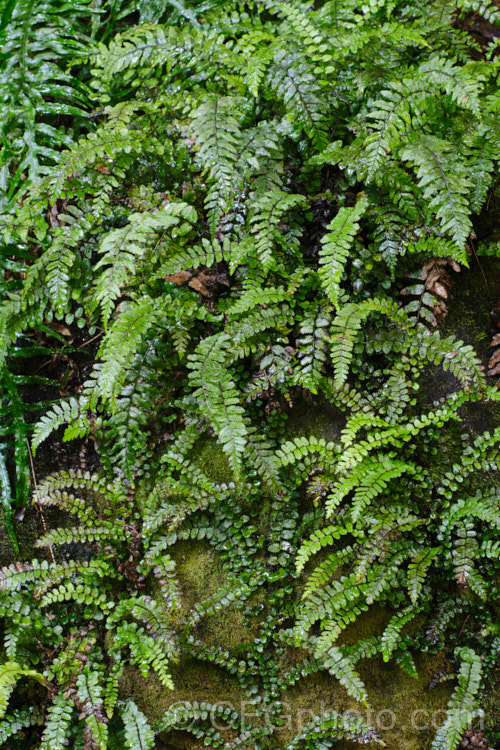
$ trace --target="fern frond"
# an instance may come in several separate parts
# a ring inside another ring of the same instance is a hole
[[[17,662],[6,662],[0,665],[0,718],[3,717],[7,709],[8,700],[15,685],[21,677],[30,677],[36,680],[45,687],[45,680],[43,676],[34,670],[20,666]]]
[[[408,567],[407,584],[411,601],[415,605],[421,592],[427,571],[430,566],[439,553],[439,547],[427,547],[420,550],[412,559]]]
[[[296,560],[297,572],[301,572],[311,556],[317,553],[322,547],[331,545],[341,537],[355,532],[352,524],[346,521],[345,525],[329,525],[312,533],[308,540],[302,544],[298,552]]]
[[[392,617],[389,623],[386,627],[382,636],[381,642],[382,656],[385,662],[389,661],[393,652],[397,648],[400,637],[400,632],[408,622],[416,616],[418,611],[412,604],[402,610]]]
[[[372,312],[378,312],[386,315],[396,323],[403,326],[407,324],[407,318],[397,307],[395,303],[388,300],[373,299],[360,303],[349,303],[341,308],[333,322],[330,340],[331,344],[331,356],[335,371],[335,386],[340,389],[346,382],[353,353],[355,341],[362,324]]]
[[[330,517],[337,507],[351,490],[356,490],[352,500],[352,520],[357,521],[361,514],[376,496],[385,491],[390,480],[399,477],[404,473],[415,473],[416,467],[412,464],[385,456],[379,453],[376,457],[364,460],[357,464],[346,477],[341,478],[333,487],[326,504],[326,516]]]
[[[283,218],[288,212],[305,203],[306,199],[304,195],[287,193],[282,190],[274,189],[260,195],[255,209],[252,213],[249,223],[251,235],[249,240],[252,256],[256,257],[265,273],[273,266],[275,246],[283,243],[284,238],[279,226]]]
[[[134,357],[148,331],[155,323],[161,314],[162,306],[147,296],[143,296],[140,301],[123,303],[120,314],[101,343],[99,354],[102,359],[102,363],[96,383],[97,393],[109,404],[111,411],[115,410],[119,395]]]
[[[359,230],[359,221],[367,207],[366,199],[360,199],[353,208],[341,208],[334,219],[327,226],[328,233],[320,240],[323,246],[319,254],[319,274],[323,288],[335,308],[339,309],[340,284],[349,252],[355,236]]]
[[[241,136],[239,123],[235,116],[238,109],[236,100],[230,97],[211,97],[193,113],[192,127],[200,144],[199,156],[205,168],[209,169],[212,188],[208,191],[205,201],[205,207],[208,213],[212,234],[214,236],[221,216],[229,209],[232,197],[237,190],[241,179],[234,166],[237,160],[237,147]]]
[[[152,750],[155,743],[155,734],[148,722],[145,716],[139,709],[136,704],[132,699],[128,699],[120,708],[120,714],[124,724],[126,747],[130,750]]]
[[[122,287],[134,272],[138,262],[146,253],[149,245],[157,238],[160,231],[164,233],[175,226],[177,233],[181,235],[191,230],[196,221],[197,216],[195,210],[185,203],[172,203],[154,213],[134,213],[128,216],[128,223],[125,227],[114,230],[105,235],[98,250],[101,257],[93,269],[100,272],[95,284],[95,292],[92,304],[101,308],[105,328],[113,311],[116,299],[120,297]]]
[[[365,686],[352,664],[349,658],[343,654],[339,648],[332,646],[328,650],[326,654],[316,654],[316,659],[323,655],[324,665],[328,672],[337,678],[351,696],[366,706],[367,700],[367,694]]]
[[[480,657],[470,648],[463,648],[459,650],[458,655],[461,659],[461,664],[458,677],[458,685],[449,701],[447,715],[444,723],[438,730],[432,745],[432,750],[455,750],[466,727],[472,718],[475,705],[475,699],[481,683],[482,666]]]
[[[200,245],[197,245],[184,247],[175,252],[163,263],[156,276],[162,277],[174,274],[182,270],[191,268],[195,269],[202,265],[210,267],[223,260],[230,260],[231,256],[231,251],[229,242],[225,239],[223,243],[219,243],[217,239],[213,238],[210,241],[203,237]]]
[[[331,319],[327,311],[321,308],[310,314],[305,314],[301,322],[298,336],[296,342],[297,356],[299,363],[295,370],[294,376],[297,383],[308,389],[311,393],[316,394],[326,366]]]
[[[92,741],[95,744],[96,750],[106,750],[107,746],[108,732],[107,724],[108,720],[103,711],[103,703],[100,673],[92,670],[88,667],[84,667],[77,679],[76,685],[78,698],[81,703],[81,714]]]
[[[82,438],[91,428],[90,418],[85,413],[86,408],[85,399],[72,398],[54,405],[47,413],[43,415],[37,423],[33,431],[32,444],[33,453],[35,454],[38,447],[50,434],[64,424],[71,424],[73,433],[76,431]]]
[[[452,144],[434,136],[421,136],[415,139],[401,151],[401,158],[415,167],[423,197],[428,202],[428,206],[440,222],[442,231],[448,233],[460,249],[460,255],[455,259],[467,266],[468,264],[464,248],[473,227],[469,217],[470,210],[467,200],[470,184],[463,166],[455,154],[455,149]]]
[[[68,743],[72,725],[72,715],[74,711],[74,704],[60,692],[56,696],[48,709],[45,727],[42,737],[42,741],[40,746],[40,750],[54,750],[54,748],[62,748]]]
[[[239,470],[242,455],[245,448],[247,431],[238,392],[225,365],[228,357],[228,350],[231,345],[231,338],[226,334],[210,336],[203,340],[197,348],[196,352],[189,357],[190,383],[197,390],[193,393],[197,399],[201,411],[214,428],[224,451],[227,454],[234,472]]]
[[[311,722],[289,743],[285,746],[285,750],[297,750],[303,747],[313,747],[318,748],[329,747],[338,740],[347,740],[362,744],[369,744],[376,743],[384,746],[383,742],[372,728],[358,715],[347,711],[342,714],[332,711],[325,711],[321,717],[317,717]]]
[[[324,99],[321,84],[305,62],[303,57],[300,61],[295,53],[290,54],[287,50],[281,49],[275,54],[268,76],[270,85],[284,102],[289,119],[304,132],[316,148],[321,149],[327,144],[326,114],[327,104]]]
[[[31,710],[22,709],[20,710],[13,710],[8,715],[3,717],[0,723],[0,743],[5,744],[7,740],[17,734],[35,721],[37,715]],[[43,750],[48,750],[47,748],[43,748]]]

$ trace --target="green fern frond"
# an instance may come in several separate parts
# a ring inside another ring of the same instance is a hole
[[[329,747],[338,741],[347,740],[362,744],[368,744],[376,743],[381,745],[385,744],[371,727],[358,715],[347,711],[342,715],[333,710],[324,712],[321,717],[317,717],[312,721],[289,743],[285,746],[285,750],[296,750],[303,747],[312,748]]]
[[[308,438],[304,437],[298,437],[282,444],[276,454],[279,466],[284,467],[300,461],[312,454],[316,453],[326,462],[330,462],[332,458],[338,451],[338,446],[332,442],[328,442],[323,438],[319,438],[312,436]]]
[[[470,186],[468,198],[471,210],[475,213],[480,211],[483,204],[487,197],[489,189],[493,179],[495,167],[498,159],[498,154],[495,146],[498,136],[497,121],[488,118],[487,123],[475,128],[473,132],[467,134],[466,146],[470,165],[468,177]]]
[[[434,136],[421,136],[413,139],[401,152],[401,158],[416,168],[418,183],[424,199],[428,202],[428,206],[440,222],[442,230],[450,235],[461,251],[456,260],[468,266],[467,257],[464,250],[466,242],[473,228],[469,217],[470,211],[467,199],[470,184],[462,162],[457,158],[455,149],[452,144]]]
[[[71,430],[74,437],[80,435],[82,438],[91,428],[91,423],[89,418],[86,413],[86,398],[78,399],[72,397],[67,400],[54,405],[47,413],[42,416],[35,426],[32,438],[32,448],[34,455],[40,444],[51,434],[61,426],[65,424],[71,425]]]
[[[314,570],[308,578],[304,588],[303,598],[307,598],[324,586],[337,574],[340,567],[349,563],[354,553],[354,546],[348,545],[337,552],[328,555],[327,559],[320,563]],[[302,545],[297,556],[296,563],[298,573],[302,570],[307,560],[306,556],[308,557],[316,552],[314,543],[318,540],[310,538],[307,542]],[[335,538],[333,534],[331,536],[331,543],[328,539],[329,535],[321,539],[322,546],[332,544]]]
[[[480,657],[470,648],[463,648],[458,651],[458,655],[461,660],[461,664],[458,677],[458,685],[449,701],[447,715],[444,723],[438,730],[432,745],[432,750],[455,750],[465,729],[472,718],[475,707],[476,698],[481,682],[482,666]]]
[[[88,667],[84,667],[77,679],[76,686],[79,700],[81,703],[81,713],[87,729],[94,744],[97,750],[106,750],[108,737],[107,717],[103,713],[102,706],[103,708],[102,688],[99,672],[93,671]]]
[[[331,319],[327,311],[321,308],[310,314],[305,314],[301,322],[298,336],[296,342],[297,356],[299,363],[295,370],[295,376],[296,382],[308,389],[311,393],[316,394],[322,377],[326,368]]]
[[[193,268],[195,269],[203,265],[210,268],[215,264],[224,260],[230,260],[231,256],[231,251],[229,242],[225,239],[223,243],[219,243],[217,239],[213,238],[210,241],[203,237],[200,245],[188,246],[183,248],[172,254],[162,265],[157,274],[158,277],[162,277],[176,273],[181,270]]]
[[[298,552],[296,560],[297,572],[300,573],[312,555],[316,554],[322,547],[329,546],[341,537],[355,532],[352,524],[346,521],[345,525],[330,525],[318,530],[313,533],[307,541],[303,543]]]
[[[297,129],[303,130],[316,148],[321,149],[327,144],[326,110],[328,105],[322,97],[322,90],[321,83],[311,71],[303,57],[300,61],[297,54],[291,53],[281,48],[275,55],[268,74],[269,84],[283,101],[289,118]]]
[[[249,222],[251,235],[248,242],[251,246],[251,255],[257,258],[264,271],[268,271],[273,264],[276,245],[283,244],[284,238],[280,229],[280,225],[286,213],[305,203],[306,199],[304,195],[287,193],[282,190],[274,189],[260,195],[256,208],[252,214]]]
[[[345,688],[350,695],[361,703],[367,705],[367,694],[365,686],[358,674],[352,665],[348,657],[344,655],[339,648],[332,646],[328,650],[326,654],[317,654],[316,657],[322,656],[324,660],[324,666],[330,674],[336,677]]]
[[[221,216],[228,210],[233,196],[238,188],[241,178],[235,168],[238,154],[237,147],[241,136],[239,123],[235,116],[238,109],[236,100],[230,97],[212,97],[203,104],[199,106],[193,114],[192,126],[200,146],[199,157],[205,168],[209,170],[212,187],[208,192],[205,201],[205,207],[207,211],[213,236],[214,236]]]
[[[194,395],[198,402],[201,411],[214,428],[224,451],[228,455],[233,471],[238,472],[246,443],[247,430],[238,392],[225,365],[232,339],[226,334],[210,336],[203,340],[197,348],[196,352],[189,357],[190,383],[196,389]]]
[[[124,302],[118,317],[103,340],[99,352],[102,362],[96,382],[96,391],[109,405],[111,411],[115,411],[118,398],[129,369],[141,343],[149,330],[159,318],[162,312],[162,305],[144,295],[138,302]]]
[[[389,623],[386,627],[382,636],[381,642],[382,656],[385,662],[389,661],[393,652],[397,648],[400,638],[400,633],[407,623],[417,615],[418,611],[412,604],[402,610],[392,617]]]
[[[335,373],[334,381],[337,388],[343,387],[347,378],[352,358],[355,341],[362,324],[372,312],[376,312],[387,315],[394,322],[402,326],[407,326],[407,319],[404,313],[398,310],[396,303],[389,300],[373,299],[360,303],[349,303],[340,309],[332,325],[331,338],[331,355]]]
[[[408,567],[407,584],[411,601],[415,606],[421,593],[427,571],[430,566],[439,553],[439,547],[427,547],[420,550],[412,559]]]
[[[47,712],[46,724],[42,737],[42,741],[40,746],[40,750],[54,750],[54,748],[63,748],[68,742],[72,727],[72,722],[74,710],[74,704],[60,692],[55,697]]]
[[[190,231],[196,222],[197,216],[195,210],[185,203],[173,203],[153,213],[134,213],[129,215],[127,226],[112,231],[104,236],[98,250],[101,257],[93,269],[101,271],[97,279],[93,305],[101,308],[105,328],[114,309],[115,301],[120,297],[122,288],[134,272],[138,262],[146,253],[149,245],[157,239],[159,232],[164,233],[175,226],[178,236]]]
[[[31,669],[23,667],[15,662],[6,662],[0,665],[0,719],[4,716],[11,693],[20,677],[30,677],[36,680],[44,686],[46,685],[43,675]]]
[[[352,520],[356,521],[375,497],[386,490],[388,483],[393,479],[399,477],[404,473],[415,473],[416,467],[412,464],[385,456],[379,453],[376,457],[363,460],[355,466],[347,476],[342,478],[334,485],[326,503],[326,517],[330,517],[334,511],[350,491],[356,489],[352,501]]]
[[[360,199],[353,208],[341,208],[327,227],[328,233],[320,240],[323,246],[319,254],[319,274],[323,288],[335,308],[339,309],[340,284],[349,252],[359,228],[359,221],[368,206],[366,200]]]
[[[3,717],[0,722],[0,743],[5,744],[8,739],[16,735],[21,731],[36,721],[36,713],[32,710],[20,709],[22,710],[13,710],[8,715]],[[43,750],[47,750],[47,748],[43,748]]]
[[[130,750],[152,750],[155,743],[155,734],[145,716],[139,709],[136,704],[132,699],[127,699],[120,708],[120,714],[124,724],[125,737],[126,747]]]

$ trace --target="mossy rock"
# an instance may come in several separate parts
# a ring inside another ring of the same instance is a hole
[[[395,750],[428,749],[436,730],[432,725],[433,717],[442,721],[452,685],[447,681],[432,691],[428,690],[429,682],[436,673],[446,667],[445,655],[440,653],[432,657],[427,656],[417,659],[419,679],[410,678],[392,661],[386,664],[379,657],[360,663],[360,674],[367,688],[370,703],[368,708],[353,700],[339,682],[325,671],[300,678],[295,685],[282,694],[284,725],[276,728],[269,747],[284,747],[315,716],[330,710],[339,712],[354,711],[370,722],[383,738],[387,747]],[[204,701],[214,704],[223,703],[250,714],[249,697],[242,689],[237,679],[224,669],[189,656],[183,658],[171,669],[175,690],[169,691],[153,676],[145,680],[136,668],[126,668],[120,682],[120,692],[123,697],[132,696],[151,721],[157,721],[169,707],[184,701]],[[178,542],[173,552],[178,565],[178,575],[183,593],[181,620],[195,603],[214,593],[226,583],[226,571],[217,553],[205,542]],[[255,637],[258,627],[257,618],[245,618],[240,608],[230,606],[201,621],[195,631],[195,637],[205,645],[216,646],[235,654]],[[344,633],[343,642],[353,642],[371,635],[380,635],[393,612],[375,605]],[[178,730],[160,738],[158,747],[180,750],[196,750],[203,747],[203,742],[185,731]],[[305,651],[287,647],[273,655],[281,673],[287,672],[308,655]],[[352,743],[339,742],[334,747],[347,749]],[[235,739],[228,731],[225,740]],[[265,606],[265,591],[261,600]]]

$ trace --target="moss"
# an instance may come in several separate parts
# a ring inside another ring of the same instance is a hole
[[[0,565],[7,565],[15,559],[15,551],[11,540],[5,528],[4,515],[3,509],[0,509]]]
[[[174,691],[165,688],[155,676],[143,677],[139,670],[131,666],[126,667],[120,679],[119,690],[121,696],[132,696],[142,710],[151,721],[158,721],[169,707],[183,701],[205,701],[213,703],[227,701],[236,707],[246,698],[239,687],[237,680],[231,677],[227,672],[212,665],[193,658],[185,657],[180,663],[171,667],[171,673],[175,687]]]
[[[26,561],[41,555],[40,550],[36,550],[37,554],[34,554],[35,550],[35,544],[39,535],[38,525],[36,515],[33,507],[29,506],[26,510],[22,521],[13,519],[13,525],[19,549],[18,553],[15,551],[13,543],[5,527],[4,520],[4,511],[0,507],[0,565],[7,565],[17,560]]]
[[[341,430],[345,424],[345,414],[334,407],[324,398],[320,396],[296,403],[291,410],[286,426],[286,433],[289,438],[300,435],[307,437],[313,436],[330,441],[338,439]]]
[[[418,724],[430,723],[434,712],[438,711],[437,717],[442,720],[452,686],[448,681],[429,692],[428,685],[435,673],[447,667],[443,652],[431,657],[420,657],[417,662],[420,677],[417,681],[403,673],[393,660],[386,664],[378,657],[359,664],[360,674],[367,687],[370,703],[369,708],[358,705],[337,680],[324,671],[301,679],[279,698],[283,701],[284,725],[276,728],[271,747],[284,747],[316,715],[329,710],[358,712],[380,730],[387,747],[402,750],[418,747],[423,749],[429,748],[435,729],[418,730]],[[137,669],[127,668],[121,678],[120,693],[122,697],[132,695],[150,720],[158,720],[168,707],[180,701],[226,702],[239,711],[241,703],[249,700],[236,679],[224,670],[189,656],[172,667],[175,691],[166,690],[155,677],[144,679]],[[174,549],[183,595],[182,618],[194,603],[207,597],[226,583],[226,571],[218,555],[205,542],[183,542]],[[244,621],[241,611],[235,607],[230,607],[201,621],[195,632],[195,637],[205,644],[219,646],[234,653],[257,634],[257,619],[249,627]],[[373,635],[380,635],[392,613],[380,606],[374,606],[345,631],[343,641],[349,643]],[[199,741],[186,732],[177,731],[160,738],[163,747],[191,750],[199,748]],[[282,675],[308,655],[300,649],[286,648],[282,654],[274,654]],[[351,743],[339,743],[336,748],[352,747]]]
[[[222,449],[214,438],[204,437],[197,442],[193,451],[192,458],[199,463],[201,469],[209,478],[218,483],[228,483],[234,480],[234,476],[229,464],[228,460]]]

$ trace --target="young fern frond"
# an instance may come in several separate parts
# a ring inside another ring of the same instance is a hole
[[[232,199],[241,181],[241,177],[235,169],[235,165],[237,158],[237,146],[241,136],[239,123],[234,115],[238,110],[236,100],[229,97],[212,97],[194,111],[192,126],[197,139],[201,143],[199,157],[205,168],[209,170],[211,180],[213,184],[206,197],[205,205],[209,218],[212,236],[214,236],[221,216],[229,210]]]
[[[432,563],[439,553],[439,547],[424,547],[418,551],[411,561],[408,567],[407,582],[408,589],[411,601],[415,606],[421,593],[427,572]]]
[[[411,604],[393,616],[385,629],[381,639],[381,648],[383,660],[386,662],[390,659],[394,651],[399,644],[400,636],[400,632],[405,626],[412,619],[417,615],[418,610]]]
[[[139,709],[136,704],[132,699],[127,699],[120,707],[120,715],[124,723],[125,741],[128,750],[153,750],[155,743],[155,733],[143,713]]]
[[[455,750],[466,727],[472,718],[476,703],[476,696],[481,685],[482,666],[480,657],[470,648],[463,648],[458,650],[458,657],[462,660],[458,676],[458,685],[449,701],[447,715],[444,723],[438,730],[432,745],[432,750]]]
[[[60,692],[59,692],[48,709],[45,728],[42,737],[42,741],[40,746],[40,750],[54,750],[52,748],[63,747],[68,743],[69,737],[72,727],[73,716],[75,708],[73,703]]]
[[[190,383],[196,390],[194,394],[198,401],[201,412],[214,428],[223,449],[229,459],[232,469],[238,474],[246,442],[247,430],[240,401],[240,396],[226,366],[231,340],[227,334],[218,334],[202,340],[195,353],[189,356],[190,376]]]
[[[355,236],[359,230],[359,221],[367,207],[367,201],[361,198],[353,208],[341,208],[327,227],[328,231],[321,240],[323,246],[319,254],[319,274],[323,288],[335,308],[339,309],[340,284],[349,253]]]
[[[472,230],[472,224],[469,217],[470,210],[467,199],[470,183],[462,162],[457,159],[453,145],[434,136],[421,136],[413,139],[401,152],[401,158],[415,167],[423,196],[431,210],[440,221],[442,231],[449,234],[461,251],[456,260],[465,265],[469,264],[465,252],[465,244]]]
[[[276,244],[283,244],[284,238],[279,227],[286,213],[305,203],[305,196],[297,194],[289,194],[277,188],[260,195],[255,211],[251,214],[250,223],[249,254],[257,259],[266,273],[275,263],[274,257]]]

